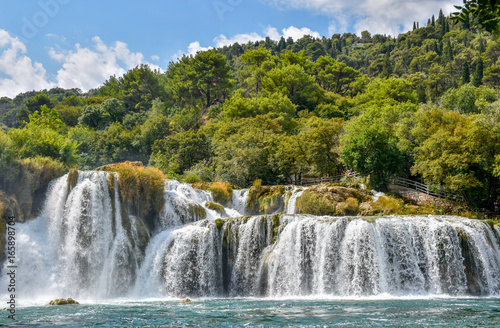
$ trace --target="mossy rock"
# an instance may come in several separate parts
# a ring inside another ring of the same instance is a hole
[[[226,217],[228,216],[225,210],[224,206],[223,206],[220,204],[212,202],[207,201],[205,204],[205,205],[208,209],[216,211],[219,214],[224,217]]]
[[[14,172],[11,177],[11,182],[7,181],[6,193],[15,197],[17,203],[23,215],[16,215],[16,222],[24,222],[37,216],[41,210],[45,199],[48,186],[52,180],[63,176],[68,172],[69,168],[53,159],[44,157],[36,157],[32,158],[27,158],[13,164],[14,168]]]
[[[211,192],[213,196],[215,202],[227,206],[232,203],[233,189],[235,189],[235,186],[229,183],[225,182],[207,182],[203,183],[192,183],[193,188],[203,190],[207,190]]]
[[[224,225],[224,220],[220,218],[218,219],[216,219],[215,222],[216,225],[218,230],[220,231]]]
[[[185,299],[180,301],[180,303],[190,303],[193,301],[191,299],[187,298]]]
[[[335,215],[336,213],[335,204],[329,200],[320,195],[313,192],[309,192],[305,191],[296,201],[296,206],[299,212],[303,214],[310,214],[319,216],[326,215]]]
[[[69,299],[58,299],[50,301],[47,305],[65,305],[76,304],[80,304],[80,303],[76,301],[71,298],[67,298]]]
[[[357,215],[359,212],[359,201],[355,198],[349,197],[343,202],[337,204],[336,209],[336,213],[339,215],[352,215],[350,216]]]
[[[164,205],[164,185],[165,175],[159,170],[155,168],[146,167],[140,162],[129,162],[125,162],[107,165],[99,168],[97,170],[109,172],[117,172],[120,189],[120,194],[123,201],[133,207],[135,214],[140,217],[144,217],[152,212],[156,213],[160,213]],[[110,187],[112,182],[110,179]]]
[[[275,186],[259,186],[257,183],[257,186],[252,186],[249,191],[248,199],[247,204],[247,212],[252,215],[267,214],[271,214],[276,212],[283,208],[284,204],[283,198],[286,193],[285,186],[281,185]]]

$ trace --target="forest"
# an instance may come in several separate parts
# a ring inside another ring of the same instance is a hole
[[[29,161],[65,170],[76,169],[87,170],[122,161],[138,161],[161,170],[168,178],[194,182],[225,181],[245,188],[260,178],[263,184],[284,184],[307,176],[320,177],[352,170],[368,177],[372,188],[382,189],[391,176],[405,177],[430,184],[435,190],[460,193],[473,209],[492,209],[500,190],[500,40],[488,33],[478,31],[466,21],[457,23],[441,12],[430,18],[424,28],[415,23],[413,30],[395,37],[362,32],[360,36],[350,33],[317,39],[306,35],[297,41],[282,38],[277,42],[270,39],[209,50],[171,62],[165,71],[156,71],[145,65],[138,66],[122,76],[112,76],[98,88],[86,92],[76,89],[54,89],[22,93],[11,99],[6,97],[0,98],[0,187],[14,183],[15,172]]]

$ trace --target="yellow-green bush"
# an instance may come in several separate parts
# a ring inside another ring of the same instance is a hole
[[[144,167],[141,162],[129,162],[125,162],[103,166],[99,170],[119,173],[119,178],[120,194],[123,201],[135,206],[139,215],[145,215],[151,211],[160,212],[164,204],[164,182],[165,176],[161,171],[155,168]]]
[[[300,213],[316,215],[335,215],[335,208],[331,202],[324,198],[320,195],[306,191],[297,199],[296,206]]]
[[[350,197],[345,200],[345,201],[338,204],[337,207],[337,213],[340,215],[357,215],[359,211],[359,201],[355,198]]]
[[[228,205],[232,202],[232,198],[233,190],[234,186],[232,184],[225,182],[209,182],[201,183],[193,183],[193,188],[204,190],[209,190],[212,194],[215,202],[219,203],[223,205]]]

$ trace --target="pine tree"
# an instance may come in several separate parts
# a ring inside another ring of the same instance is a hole
[[[435,17],[433,14],[432,17],[431,23],[434,28],[435,26]]]
[[[431,19],[429,18],[427,23],[427,27],[431,26]]]
[[[479,87],[482,83],[483,78],[483,74],[484,66],[481,57],[479,57],[477,62],[475,72],[473,78],[473,82],[472,82],[474,86]]]
[[[381,74],[383,78],[384,77],[386,78],[390,77],[393,72],[392,65],[390,59],[390,55],[389,51],[387,51],[384,59],[383,70]]]
[[[416,28],[416,23],[414,20],[413,27],[413,31],[416,30],[417,26]]]
[[[482,55],[485,51],[486,46],[485,43],[486,43],[484,39],[480,37],[478,50],[480,55]]]
[[[463,65],[462,66],[462,84],[466,84],[470,83],[470,69],[469,65],[467,61],[464,61]]]
[[[425,88],[423,84],[424,83],[420,83],[417,87],[417,95],[419,103],[427,103],[427,97]]]
[[[470,30],[471,25],[470,22],[469,15],[466,15],[466,20],[463,25],[463,28],[466,30]]]
[[[278,52],[281,52],[286,49],[286,42],[283,36],[280,39],[279,43],[278,41]]]

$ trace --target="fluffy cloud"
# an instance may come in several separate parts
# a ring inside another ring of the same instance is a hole
[[[373,34],[378,33],[396,35],[412,28],[413,20],[425,22],[432,14],[435,14],[442,8],[445,14],[453,10],[453,6],[449,1],[439,0],[424,1],[372,0],[346,1],[318,0],[261,0],[283,8],[306,9],[318,14],[323,14],[329,16],[332,20],[329,29],[329,33],[342,33],[346,31],[348,20],[355,20],[354,28],[358,34],[362,31],[367,29]]]
[[[198,40],[194,42],[190,43],[188,47],[187,52],[180,50],[175,54],[171,57],[174,61],[179,59],[185,55],[190,55],[194,56],[197,52],[202,51],[206,51],[212,49],[212,47],[202,47]]]
[[[313,31],[310,29],[305,27],[301,28],[293,27],[295,26],[291,26],[283,29],[281,35],[276,28],[272,27],[268,27],[266,30],[266,35],[270,37],[271,39],[275,40],[279,40],[282,36],[286,39],[290,37],[295,41],[296,41],[306,35],[309,35],[315,38],[321,38],[320,32]]]
[[[112,75],[122,76],[127,70],[141,64],[147,64],[153,69],[161,69],[145,61],[142,53],[132,53],[126,44],[119,41],[110,46],[106,45],[99,37],[93,37],[93,48],[87,48],[76,43],[74,50],[54,49],[49,49],[49,56],[61,64],[61,68],[57,72],[56,76],[49,78],[42,63],[34,62],[26,54],[28,48],[17,38],[11,37],[7,31],[0,29],[0,96],[14,97],[23,91],[49,89],[54,87],[71,88],[79,88],[86,91],[99,86]]]
[[[41,63],[34,62],[26,55],[27,51],[26,46],[17,38],[11,37],[7,31],[0,29],[0,97],[4,96],[13,97],[19,93],[31,90],[37,90],[54,87],[55,85],[47,81],[46,71]]]
[[[134,53],[130,51],[126,43],[118,41],[111,46],[106,45],[99,37],[93,37],[93,48],[86,48],[77,43],[74,50],[62,50],[58,51],[50,49],[49,54],[52,59],[61,62],[62,68],[58,70],[56,79],[57,85],[63,88],[79,88],[83,90],[87,90],[97,87],[111,76],[115,75],[119,76],[124,74],[128,70],[140,64],[148,64],[154,69],[159,69],[158,66],[152,65],[145,61],[142,53]]]
[[[264,39],[263,38],[263,37],[258,34],[254,32],[255,33],[245,34],[239,34],[229,38],[222,34],[215,38],[214,41],[216,47],[221,47],[234,44],[234,43],[245,44],[249,42],[253,42]]]
[[[261,40],[264,40],[267,36],[274,40],[279,40],[282,36],[286,39],[291,36],[295,41],[306,35],[310,35],[316,38],[321,38],[320,33],[317,32],[305,27],[301,28],[290,26],[290,27],[282,29],[281,33],[274,27],[269,27],[265,29],[263,36],[255,32],[246,34],[239,34],[228,37],[222,34],[213,39],[214,44],[217,48],[231,45],[235,43],[244,44]],[[211,49],[213,47],[202,47],[198,41],[189,44],[187,53],[182,51],[177,52],[173,57],[174,60],[181,58],[185,54],[194,55],[199,51],[203,51]]]

